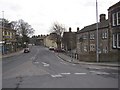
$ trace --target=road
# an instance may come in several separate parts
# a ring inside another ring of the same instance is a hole
[[[108,67],[98,66],[90,65],[74,64],[67,62],[63,61],[62,59],[57,56],[57,54],[52,51],[48,50],[49,49],[41,46],[33,46],[30,53],[24,53],[11,57],[8,58],[4,58],[2,63],[3,65],[3,88],[118,88],[118,70],[114,68],[113,69]]]

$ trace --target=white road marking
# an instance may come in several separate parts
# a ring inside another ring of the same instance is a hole
[[[61,73],[59,74],[66,75],[70,75],[72,73]]]
[[[111,73],[114,74],[119,74],[117,73]]]
[[[92,71],[89,72],[100,75],[109,75],[111,73],[104,72]]]
[[[65,64],[67,65],[68,64],[64,62],[60,62],[60,63]]]
[[[95,71],[88,71],[92,73],[97,72]]]
[[[86,73],[73,73],[76,75],[84,75],[88,73]]]
[[[63,76],[59,74],[57,75],[50,75],[53,77],[61,77]]]
[[[38,54],[40,50],[38,49],[37,48],[37,52],[34,56],[29,59],[34,60],[35,60],[35,59]]]
[[[40,62],[44,65],[43,66],[47,67],[50,66],[50,65],[44,62]]]
[[[50,65],[48,64],[43,65],[46,67],[47,67]]]
[[[33,63],[37,64],[40,63],[36,61]]]
[[[77,64],[73,64],[71,65],[75,65]]]
[[[32,60],[33,60],[36,58],[34,57],[29,58]]]
[[[102,68],[93,67],[89,67],[89,69],[100,69]]]

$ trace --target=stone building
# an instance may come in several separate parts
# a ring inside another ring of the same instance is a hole
[[[2,28],[0,29],[2,32],[2,50],[3,54],[8,53],[10,53],[16,51],[16,47],[17,49],[16,44],[16,31],[9,28],[5,28],[5,26],[3,30]]]
[[[111,56],[115,58],[113,59],[120,60],[120,0],[119,2],[115,4],[110,7],[109,6],[108,13],[109,26],[110,32],[110,46]]]
[[[0,46],[2,54],[10,53],[16,51],[16,31],[10,28],[10,23],[5,25],[4,26],[0,25],[0,30],[2,38],[1,42],[1,46],[0,44],[1,48]],[[2,21],[1,20],[1,22],[2,22]]]
[[[67,51],[69,51],[75,49],[76,49],[76,32],[72,32],[71,26],[69,29],[69,32],[65,32],[63,33],[62,44],[63,48]]]
[[[85,27],[79,31],[77,33],[77,52],[79,60],[90,61],[96,61],[96,49],[97,45],[96,47],[97,40],[96,42],[97,38],[96,40],[97,36],[96,23]],[[98,44],[99,52],[99,58],[100,56],[99,60],[102,61],[107,61],[105,57],[104,56],[109,53],[110,49],[109,44],[109,32],[108,19],[107,21],[106,16],[105,14],[101,14],[100,16],[100,20],[99,20],[100,22],[98,24],[98,38],[99,46]]]
[[[57,44],[54,38],[52,37],[56,34],[55,33],[51,33],[51,34],[46,36],[44,39],[44,46],[49,47],[47,48],[52,47],[57,48]]]

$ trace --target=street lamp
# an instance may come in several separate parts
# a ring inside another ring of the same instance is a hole
[[[3,55],[4,51],[3,49],[6,47],[3,48],[3,44],[4,42],[4,47],[6,43],[5,39],[3,42],[3,38],[4,24],[4,11],[2,11],[2,33],[1,31],[2,35],[2,53]]]
[[[99,61],[99,50],[98,52],[99,46],[98,48],[99,43],[98,38],[98,4],[97,0],[96,1],[96,33],[97,37],[96,44],[96,58],[98,63]]]

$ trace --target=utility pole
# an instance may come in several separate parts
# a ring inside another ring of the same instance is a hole
[[[6,47],[3,47],[5,44],[5,39],[3,42],[3,37],[4,25],[4,11],[2,11],[2,49],[2,54],[4,54],[4,50],[3,49]]]
[[[98,39],[99,41],[98,37],[99,39],[98,34],[98,4],[97,0],[96,1],[96,33],[97,37],[96,44],[96,58],[98,63],[99,61],[99,45],[98,47],[99,43]]]

